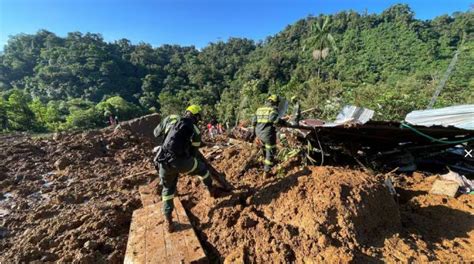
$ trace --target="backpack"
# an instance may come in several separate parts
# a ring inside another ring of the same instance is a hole
[[[172,126],[178,122],[181,118],[179,115],[170,115],[161,121],[159,125],[155,128],[153,133],[156,139],[158,145],[162,145],[166,137]]]

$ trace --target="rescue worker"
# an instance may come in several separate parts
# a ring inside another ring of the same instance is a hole
[[[301,113],[299,101],[297,100],[297,96],[292,96],[291,98],[291,102],[293,106],[293,110],[291,118],[289,123],[292,125],[299,125],[299,122],[301,117]]]
[[[156,159],[159,169],[159,176],[163,186],[162,193],[162,198],[163,206],[162,211],[165,217],[168,232],[173,232],[174,230],[172,219],[172,212],[174,208],[173,200],[176,189],[179,174],[197,175],[204,184],[209,192],[211,197],[215,197],[215,193],[212,184],[210,173],[205,164],[201,160],[196,158],[196,154],[201,144],[201,137],[199,128],[197,127],[197,123],[200,119],[201,106],[196,105],[192,105],[187,108],[183,117],[179,118],[175,115],[168,118],[168,125],[164,126],[166,134],[161,148],[158,152]]]
[[[277,134],[276,125],[286,122],[282,120],[278,117],[278,109],[279,99],[277,95],[272,95],[267,98],[265,106],[258,108],[254,117],[253,116],[252,125],[253,130],[252,135],[255,136],[255,135],[262,141],[263,145],[262,147],[264,151],[264,177],[268,178],[271,174],[270,172],[272,167],[274,166],[274,157],[276,153],[276,132]]]

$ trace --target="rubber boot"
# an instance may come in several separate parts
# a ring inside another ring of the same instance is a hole
[[[170,233],[174,232],[174,227],[172,219],[172,216],[170,215],[166,215],[165,218],[165,224],[168,232]]]

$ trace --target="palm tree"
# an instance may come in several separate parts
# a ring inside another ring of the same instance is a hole
[[[326,59],[329,54],[331,48],[333,50],[336,52],[338,51],[335,40],[331,33],[329,31],[330,17],[327,15],[324,19],[324,23],[322,18],[315,20],[311,26],[312,35],[305,41],[306,43],[303,48],[303,52],[307,46],[313,48],[312,53],[313,58],[317,61]],[[320,74],[320,69],[318,66],[318,79]]]

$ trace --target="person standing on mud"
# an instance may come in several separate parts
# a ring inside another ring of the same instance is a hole
[[[159,169],[159,177],[163,184],[162,195],[163,206],[162,210],[166,220],[168,232],[173,232],[172,213],[174,206],[173,200],[176,189],[179,174],[197,175],[207,188],[211,197],[215,197],[215,192],[212,186],[212,180],[208,169],[204,162],[196,157],[198,149],[201,145],[201,135],[197,124],[200,119],[201,106],[195,105],[191,105],[186,110],[183,118],[173,118],[174,122],[167,130],[161,149],[158,152],[156,159]]]
[[[267,178],[271,176],[271,169],[274,165],[274,157],[276,153],[276,125],[286,121],[281,120],[278,115],[278,111],[279,97],[276,95],[272,95],[267,98],[265,106],[258,108],[252,120],[252,129],[253,127],[252,137],[257,136],[259,140],[261,140],[263,144],[264,156],[264,177]]]

